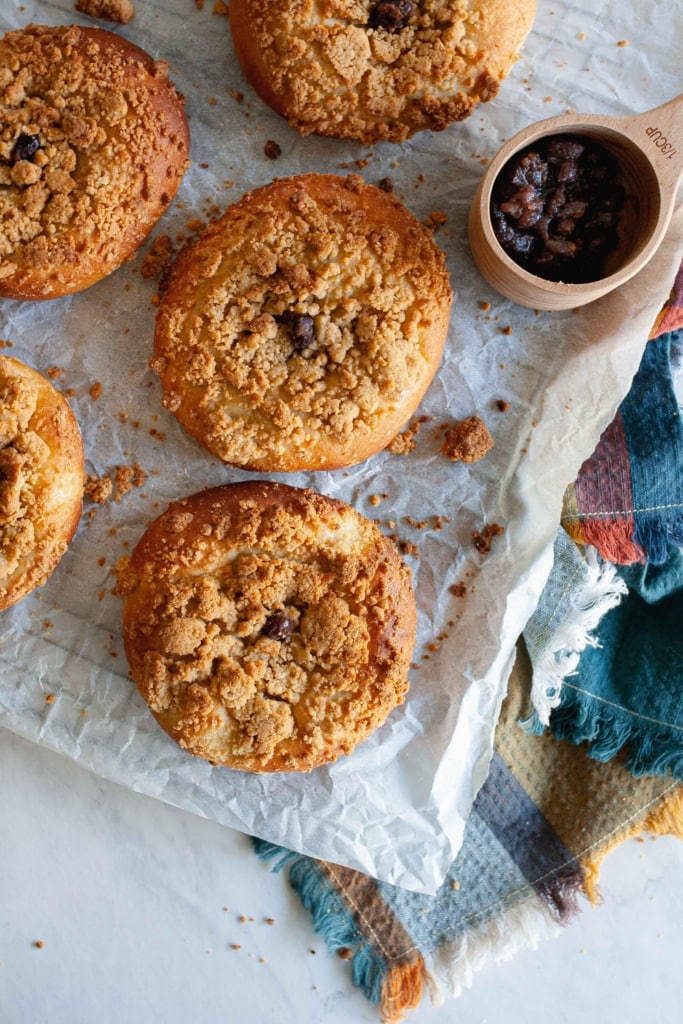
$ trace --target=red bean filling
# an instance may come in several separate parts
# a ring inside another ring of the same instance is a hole
[[[261,635],[267,638],[282,641],[288,639],[292,634],[294,630],[294,623],[285,614],[275,612],[268,616],[261,631]]]
[[[292,311],[286,310],[278,318],[287,328],[295,351],[300,352],[314,344],[315,340],[315,323],[312,317],[307,314],[299,314]]]
[[[374,29],[382,28],[389,32],[398,32],[404,28],[413,14],[415,6],[414,0],[394,0],[394,2],[384,2],[380,1],[374,4],[369,13],[369,26]]]
[[[627,198],[624,188],[618,182],[620,171],[618,162],[603,146],[585,139],[558,136],[540,140],[533,147],[515,155],[503,169],[494,184],[491,208],[492,225],[497,239],[511,258],[526,270],[545,279],[570,283],[583,283],[597,280],[604,276],[606,258],[617,248],[619,219]]]

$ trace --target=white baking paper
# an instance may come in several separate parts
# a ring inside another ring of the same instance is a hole
[[[147,244],[135,260],[82,294],[44,304],[0,300],[0,337],[14,344],[7,352],[44,371],[58,366],[85,436],[88,473],[100,477],[136,463],[148,474],[144,484],[102,505],[86,504],[83,520],[69,551],[45,588],[0,615],[0,723],[125,786],[296,850],[344,864],[409,889],[435,891],[460,846],[465,820],[488,767],[495,726],[517,640],[544,586],[564,492],[629,388],[656,311],[666,296],[681,254],[683,225],[678,217],[656,260],[622,290],[580,311],[536,314],[502,299],[481,279],[470,258],[466,230],[468,211],[486,162],[507,137],[535,120],[570,110],[618,115],[650,109],[679,93],[683,6],[662,2],[542,2],[523,54],[494,102],[480,107],[469,121],[395,147],[300,137],[252,93],[235,61],[227,18],[189,0],[136,0],[136,16],[127,27],[106,25],[171,63],[171,76],[186,98],[192,136],[192,167],[154,235],[189,236],[193,219],[206,219],[273,177],[309,171],[361,173],[369,183],[390,175],[398,195],[422,221],[436,210],[447,218],[435,236],[447,255],[456,297],[444,362],[419,412],[426,417],[413,452],[400,456],[385,452],[350,470],[279,478],[344,499],[407,542],[419,609],[419,628],[408,700],[375,735],[347,758],[306,775],[256,776],[213,767],[181,751],[157,726],[128,677],[120,636],[120,602],[112,593],[114,563],[133,548],[147,523],[175,498],[247,475],[225,467],[191,440],[161,406],[158,382],[147,366],[152,347],[155,284],[140,275]],[[482,461],[468,467],[440,456],[438,426],[475,413],[485,419],[496,446]],[[93,23],[73,10],[73,0],[4,2],[0,16],[2,30],[33,23]],[[474,550],[471,533],[493,522],[505,527],[485,556]],[[275,162],[263,154],[267,140],[277,141],[283,153]],[[455,597],[449,589],[464,582],[467,596]],[[652,46],[651,23],[663,28]],[[369,496],[386,495],[377,507]]]

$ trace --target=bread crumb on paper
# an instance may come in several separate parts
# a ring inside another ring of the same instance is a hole
[[[144,279],[160,278],[167,272],[170,267],[173,257],[173,244],[169,235],[164,234],[158,236],[154,239],[148,252],[144,258],[141,267],[141,274]]]
[[[96,504],[105,504],[109,499],[113,492],[113,484],[110,478],[106,476],[101,478],[93,475],[87,475],[84,490],[85,497]]]
[[[416,443],[415,439],[419,433],[422,423],[426,421],[427,417],[420,417],[412,423],[403,431],[394,437],[385,448],[392,454],[401,455],[407,454],[416,448]]]
[[[443,455],[453,461],[461,461],[468,464],[474,463],[484,457],[490,449],[494,447],[494,442],[484,422],[478,416],[472,416],[464,419],[447,428],[441,449]]]
[[[264,155],[271,160],[277,160],[281,155],[282,151],[280,145],[274,140],[267,140],[264,146]]]
[[[434,232],[445,225],[448,219],[446,213],[436,210],[431,212],[430,212],[423,222],[426,227],[433,232]]]
[[[128,24],[134,18],[135,10],[132,0],[76,0],[75,10],[91,17],[109,21],[124,25]]]
[[[491,548],[491,544],[493,537],[504,534],[504,528],[496,523],[486,525],[481,531],[473,531],[472,538],[475,547],[479,553],[488,553]]]

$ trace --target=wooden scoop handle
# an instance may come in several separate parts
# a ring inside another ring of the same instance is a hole
[[[610,124],[616,127],[646,153],[657,175],[663,193],[675,193],[683,175],[683,93],[660,106],[635,117],[610,119]]]

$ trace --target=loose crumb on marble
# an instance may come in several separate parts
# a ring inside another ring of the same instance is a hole
[[[42,940],[38,940],[34,942],[34,944],[35,948],[42,949],[44,948],[44,943]]]

